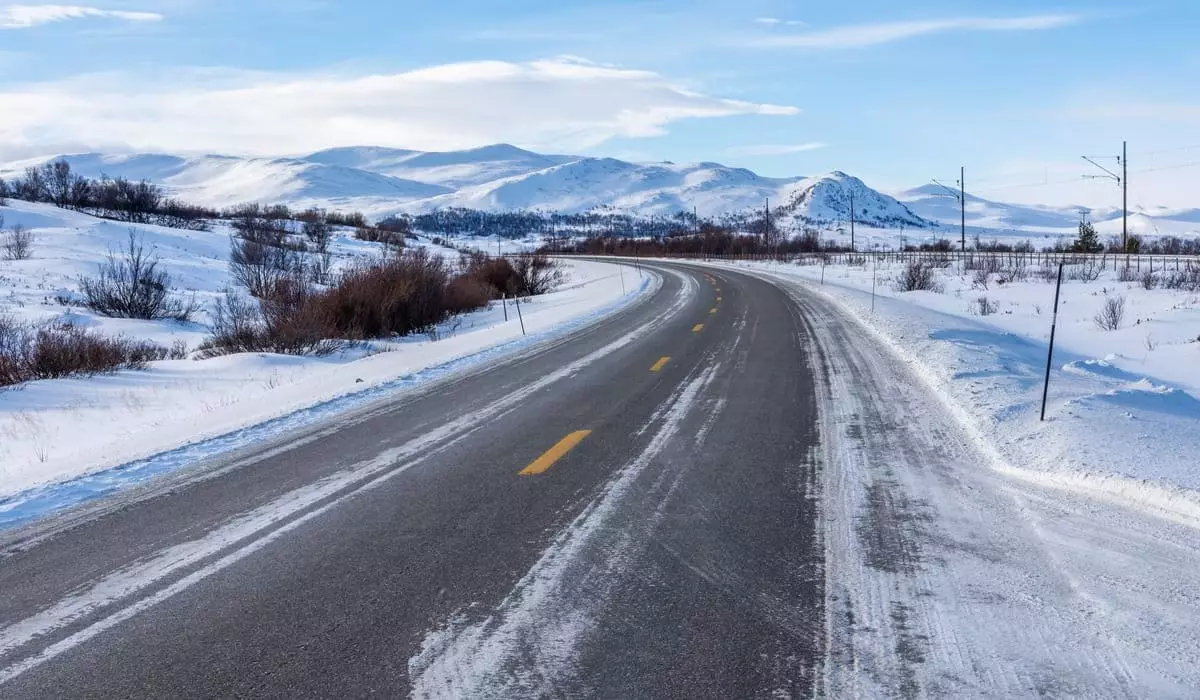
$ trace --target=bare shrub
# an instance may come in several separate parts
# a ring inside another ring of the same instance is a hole
[[[267,296],[279,282],[294,275],[303,268],[303,261],[299,252],[262,237],[262,231],[258,230],[251,237],[231,238],[230,271],[234,280],[249,291],[251,295],[260,298]]]
[[[498,298],[502,295],[514,296],[523,288],[524,283],[520,275],[507,258],[494,258],[477,251],[471,251],[460,256],[460,268],[463,275],[475,278],[487,285],[490,289],[491,298]]]
[[[445,300],[447,312],[451,314],[459,314],[486,307],[493,296],[493,288],[481,279],[467,274],[462,274],[452,279],[447,286]]]
[[[513,259],[512,266],[520,280],[520,287],[515,293],[528,296],[534,296],[547,293],[563,282],[565,278],[565,274],[558,262],[543,254],[527,254],[517,256]]]
[[[1124,317],[1126,301],[1124,296],[1117,297],[1106,297],[1104,305],[1101,310],[1094,318],[1095,325],[1102,330],[1113,331],[1120,328]]]
[[[174,341],[168,351],[166,359],[175,360],[182,360],[187,359],[189,352],[188,342],[180,337]]]
[[[894,286],[897,292],[927,291],[942,292],[942,286],[936,282],[935,268],[921,261],[912,261],[907,264],[904,270],[896,280]]]
[[[28,330],[18,324],[12,317],[5,315],[0,315],[0,386],[9,386],[27,380]]]
[[[1170,273],[1161,279],[1162,287],[1173,290],[1181,290],[1191,292],[1196,292],[1200,291],[1200,267],[1190,267],[1185,270]]]
[[[1037,268],[1036,276],[1044,282],[1051,283],[1056,283],[1058,276],[1058,269],[1055,265]]]
[[[1140,281],[1142,288],[1148,291],[1154,290],[1158,286],[1160,281],[1159,276],[1152,272],[1148,271],[1141,275]]]
[[[355,238],[362,241],[379,243],[396,248],[403,248],[405,244],[405,233],[378,227],[368,227],[364,226],[355,229]]]
[[[257,302],[240,294],[236,290],[227,288],[217,300],[212,315],[212,329],[210,337],[200,344],[198,349],[199,357],[206,358],[235,353],[268,351],[268,344]]]
[[[101,264],[97,278],[81,278],[80,283],[86,307],[104,316],[150,320],[165,319],[188,321],[199,308],[194,298],[184,299],[170,295],[170,274],[158,269],[159,259],[145,247],[141,240],[131,231],[126,249],[119,255],[111,249],[105,262]]]
[[[109,373],[122,369],[145,369],[149,362],[167,358],[167,349],[153,343],[120,337],[111,338],[68,324],[55,324],[37,328],[16,324],[10,319],[0,319],[0,386],[9,386],[32,380]]]
[[[972,282],[973,286],[986,291],[988,289],[990,281],[990,274],[988,270],[982,267],[978,267],[974,272]]]
[[[336,285],[321,296],[319,303],[326,307],[330,323],[340,337],[355,339],[377,338],[423,331],[442,321],[446,317],[445,294],[450,271],[441,257],[431,255],[422,248],[381,263],[353,268],[344,273]]]
[[[1070,266],[1070,271],[1068,278],[1073,280],[1087,282],[1093,282],[1099,279],[1103,271],[1103,265],[1101,261],[1093,257],[1085,257],[1080,261]]]
[[[1127,265],[1119,268],[1117,278],[1119,282],[1127,283],[1139,281],[1139,274],[1132,266]]]
[[[990,299],[986,296],[981,296],[969,306],[971,313],[981,316],[987,316],[995,314],[999,311],[999,303]]]
[[[32,231],[20,224],[15,224],[10,231],[0,235],[0,250],[3,250],[5,259],[12,261],[25,260],[31,257],[34,238]],[[4,220],[0,216],[0,227]]]
[[[1016,262],[1002,269],[997,278],[997,282],[1001,285],[1027,281],[1029,274],[1027,267],[1019,262]]]

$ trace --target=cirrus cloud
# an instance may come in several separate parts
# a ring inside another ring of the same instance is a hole
[[[45,24],[83,18],[105,18],[136,22],[159,21],[163,19],[163,15],[153,12],[106,10],[92,7],[72,5],[36,5],[19,4],[15,5],[0,6],[0,29],[21,29],[30,28]]]
[[[594,64],[571,56],[522,63],[491,61],[455,63],[396,73],[353,76],[246,73],[195,73],[147,82],[130,75],[88,76],[57,83],[0,88],[0,102],[15,108],[0,111],[0,141],[12,152],[63,143],[83,143],[143,150],[214,151],[244,154],[297,153],[329,147],[366,144],[439,150],[474,147],[503,141],[534,148],[586,149],[616,137],[641,138],[662,135],[670,124],[681,120],[751,115],[794,115],[796,108],[715,97],[678,86],[658,73]]]
[[[797,144],[772,144],[756,145],[732,148],[727,150],[728,154],[736,156],[782,156],[823,149],[829,146],[823,142],[810,142]]]
[[[751,44],[758,47],[775,48],[845,49],[867,47],[925,35],[960,31],[989,32],[1033,31],[1053,29],[1075,24],[1081,20],[1080,16],[1065,14],[1043,14],[1019,17],[999,18],[955,18],[858,24],[786,35],[775,35],[754,39]]]

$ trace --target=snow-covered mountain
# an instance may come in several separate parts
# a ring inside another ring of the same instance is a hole
[[[804,179],[794,184],[785,205],[779,210],[804,222],[819,226],[849,222],[852,205],[855,221],[867,226],[886,228],[906,227],[929,228],[932,220],[921,217],[904,204],[892,197],[870,188],[861,180],[838,171],[823,176]]]
[[[317,203],[349,203],[357,199],[405,202],[433,197],[451,191],[449,187],[405,179],[358,168],[310,161],[302,158],[247,158],[216,155],[182,156],[159,154],[108,154],[90,153],[59,156],[67,161],[75,172],[93,178],[105,176],[151,181],[163,186],[173,195],[192,203],[219,208],[233,204],[251,201],[305,205]],[[6,178],[20,175],[25,168],[53,159],[37,158],[0,166],[0,177]]]
[[[966,198],[966,221],[969,231],[986,235],[1003,235],[1017,232],[1057,234],[1074,230],[1084,216],[1094,223],[1098,231],[1105,235],[1115,235],[1121,232],[1123,212],[1119,208],[1109,207],[1100,209],[1077,206],[1042,206],[1002,203],[973,195],[968,192]],[[1129,232],[1141,235],[1193,234],[1200,226],[1200,209],[1174,209],[1154,207],[1145,209],[1135,208],[1129,213]],[[953,228],[959,227],[962,215],[958,200],[935,183],[900,192],[897,198],[920,217]]]
[[[747,170],[714,163],[635,163],[609,158],[539,154],[502,144],[471,150],[447,152],[429,152],[369,147],[337,148],[297,157],[263,158],[212,155],[184,156],[160,154],[80,154],[63,156],[77,172],[94,178],[104,175],[157,182],[181,199],[218,208],[248,201],[359,210],[375,218],[398,212],[417,212],[448,207],[466,207],[492,210],[537,210],[575,212],[604,208],[644,215],[696,210],[705,217],[759,208],[769,199],[773,209],[802,222],[826,224],[849,219],[849,190],[854,190],[858,218],[864,225],[925,227],[930,225],[893,198],[867,187],[862,181],[839,172],[815,178],[768,178]],[[0,165],[0,177],[18,176],[25,168],[51,159],[43,158]]]

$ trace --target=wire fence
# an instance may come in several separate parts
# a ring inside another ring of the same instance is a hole
[[[1097,268],[1101,271],[1128,268],[1137,272],[1181,272],[1200,268],[1200,255],[1051,252],[923,251],[864,251],[860,252],[764,254],[685,254],[655,253],[653,257],[698,260],[735,261],[770,261],[812,265],[855,265],[898,262],[903,263],[918,261],[940,266],[962,262],[966,269],[973,268],[988,260],[998,260],[999,264],[1007,268],[1035,266],[1042,267],[1055,267],[1061,262],[1067,265],[1086,265]]]

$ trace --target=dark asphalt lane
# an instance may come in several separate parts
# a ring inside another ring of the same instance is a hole
[[[665,283],[654,297],[588,329],[481,372],[466,375],[191,472],[135,495],[11,535],[0,580],[0,697],[354,697],[372,694],[733,697],[812,694],[823,648],[823,559],[816,514],[816,407],[803,326],[788,296],[768,283],[735,273],[655,263]],[[566,436],[581,429],[592,432],[538,476],[518,473]]]

